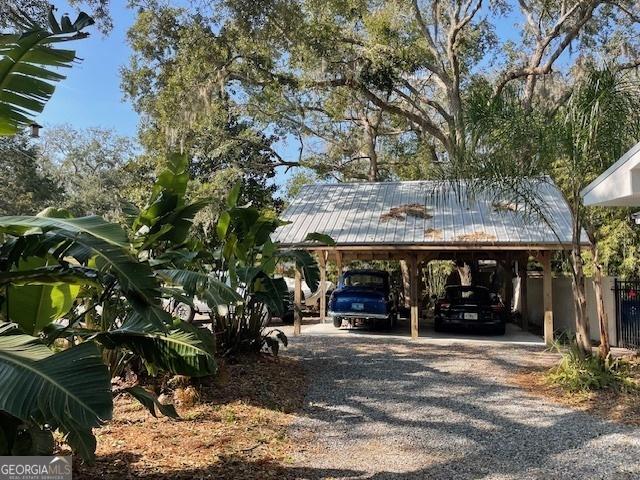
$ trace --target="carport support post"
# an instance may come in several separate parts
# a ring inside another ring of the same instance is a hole
[[[520,280],[520,294],[519,292],[520,301],[521,327],[524,331],[528,331],[528,325],[527,284],[527,275],[528,253],[518,259],[518,268]]]
[[[302,279],[300,270],[296,266],[295,273],[294,303],[294,335],[300,335],[301,331],[302,309],[302,289],[301,287]]]
[[[419,319],[418,296],[418,262],[415,254],[409,257],[409,269],[410,311],[411,333],[412,339],[417,339],[419,335]]]
[[[338,250],[337,249],[335,253],[336,255],[336,263],[337,275],[336,286],[340,282],[340,278],[342,273],[343,264],[342,266],[342,252]]]
[[[545,251],[541,253],[541,261],[543,268],[543,294],[544,316],[544,339],[546,344],[549,345],[553,342],[554,338],[553,312],[552,297],[552,282],[551,259],[551,251]]]
[[[326,259],[324,251],[320,251],[318,257],[319,257],[320,277],[320,283],[319,287],[320,292],[319,307],[319,313],[321,322],[325,324],[326,318]]]

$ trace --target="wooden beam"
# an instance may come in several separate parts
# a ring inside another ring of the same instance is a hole
[[[521,256],[518,260],[518,272],[520,279],[520,304],[521,324],[521,328],[526,331],[528,330],[528,314],[527,291],[527,275],[528,253],[527,255]]]
[[[417,252],[424,251],[439,252],[450,251],[479,252],[494,251],[498,252],[511,251],[529,252],[544,249],[545,251],[552,250],[569,250],[571,247],[567,244],[542,243],[534,244],[490,243],[481,243],[460,242],[437,245],[438,244],[424,245],[393,245],[367,244],[328,246],[319,247],[317,246],[305,246],[281,244],[279,248],[304,248],[312,251],[317,250],[363,252],[378,251],[403,252]],[[588,242],[582,245],[588,245]]]
[[[320,289],[319,309],[320,319],[323,324],[326,320],[326,261],[325,252],[321,251],[319,254],[320,280]]]
[[[341,275],[342,275],[343,263],[343,254],[341,251],[337,250],[335,252],[336,261],[337,275],[337,282],[335,283],[339,283]]]
[[[301,289],[302,278],[300,270],[297,267],[295,270],[295,277],[294,300],[294,335],[300,335],[301,331],[302,313],[302,287]]]
[[[544,339],[546,344],[549,345],[553,342],[554,338],[553,302],[552,293],[552,285],[551,252],[547,251],[546,252],[542,252],[541,261],[543,268],[543,295],[544,317]]]
[[[417,339],[419,335],[419,310],[418,287],[418,264],[416,255],[411,255],[408,262],[409,270],[410,309],[411,335],[412,339]]]

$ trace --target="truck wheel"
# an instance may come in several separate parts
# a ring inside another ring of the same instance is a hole
[[[178,317],[179,319],[184,321],[188,323],[192,323],[194,319],[195,315],[195,310],[189,305],[185,303],[179,302],[181,303],[177,303],[174,309],[174,315]]]
[[[507,324],[503,323],[493,329],[495,330],[492,332],[496,335],[505,335],[506,331],[506,325]]]
[[[342,318],[340,317],[333,317],[333,324],[335,328],[340,328],[342,325]]]
[[[395,322],[394,317],[392,314],[387,318],[386,323],[386,330],[390,331],[393,330]]]
[[[294,322],[294,311],[290,310],[284,313],[281,319],[283,324],[286,325],[292,325]]]
[[[441,320],[436,319],[434,322],[434,331],[439,333],[444,331],[444,327]]]

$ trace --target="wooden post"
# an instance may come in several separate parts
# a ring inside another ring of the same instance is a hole
[[[520,280],[520,304],[521,324],[521,328],[526,331],[528,330],[528,314],[527,291],[527,274],[528,254],[523,256],[518,259],[518,268]]]
[[[342,252],[336,250],[336,261],[337,277],[336,284],[340,283],[340,279],[342,272],[343,265],[342,264],[343,257],[342,256]]]
[[[418,264],[416,255],[412,254],[409,259],[409,277],[410,309],[411,335],[412,339],[417,339],[419,335],[419,316],[418,283]]]
[[[505,273],[505,294],[504,301],[505,305],[508,310],[508,320],[511,321],[513,309],[512,310],[513,298],[513,284],[514,272],[512,255],[508,252],[505,256],[504,263],[503,262]]]
[[[546,345],[552,344],[554,337],[553,305],[552,298],[552,282],[551,259],[551,252],[547,251],[541,253],[541,261],[543,268],[543,295],[544,317],[544,338]]]
[[[319,254],[320,280],[320,285],[319,292],[320,290],[319,309],[320,319],[323,324],[326,320],[326,259],[324,251],[320,251]]]
[[[302,287],[301,289],[302,278],[300,270],[296,267],[295,274],[294,303],[294,335],[299,335],[301,332],[302,310]]]

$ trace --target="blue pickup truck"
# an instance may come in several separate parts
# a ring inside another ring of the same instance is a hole
[[[391,287],[388,272],[375,270],[354,270],[343,273],[337,288],[332,294],[329,301],[329,314],[333,319],[335,328],[348,327],[381,327],[391,329],[395,324],[397,317],[397,301]]]

